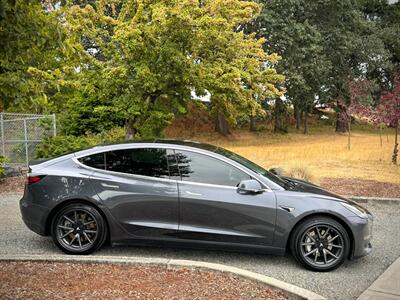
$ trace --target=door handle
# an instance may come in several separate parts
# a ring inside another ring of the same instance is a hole
[[[114,185],[103,183],[100,184],[104,187],[111,188],[119,189],[120,187],[118,185]]]
[[[188,191],[185,192],[189,195],[198,196],[202,196],[202,194],[200,193],[196,193]]]

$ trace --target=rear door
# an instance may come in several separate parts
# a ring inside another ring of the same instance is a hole
[[[249,244],[267,246],[272,245],[276,215],[276,201],[274,193],[270,190],[260,194],[240,194],[237,190],[237,186],[241,180],[251,179],[250,175],[237,167],[219,159],[200,153],[189,151],[175,150],[181,178],[178,182],[180,202],[180,221],[178,234],[180,238],[198,241]]]
[[[170,179],[168,165],[168,155],[166,149],[156,148],[134,148],[109,151],[80,158],[81,163],[94,169],[91,180],[98,195],[110,211],[116,221],[134,238],[164,238],[174,234],[178,229],[178,194],[177,181]]]

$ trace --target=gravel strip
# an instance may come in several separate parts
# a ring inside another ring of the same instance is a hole
[[[373,251],[371,255],[358,260],[346,262],[343,266],[336,270],[328,273],[315,273],[304,269],[294,261],[291,256],[281,257],[277,256],[216,251],[185,250],[181,249],[133,247],[106,247],[95,254],[106,256],[156,257],[174,259],[183,259],[212,262],[234,266],[269,276],[313,291],[330,299],[356,299],[400,254],[400,205],[389,205],[381,203],[369,202],[366,206],[374,214],[375,218],[373,237]],[[59,250],[54,246],[50,238],[41,237],[28,230],[22,222],[19,211],[18,202],[21,195],[9,195],[0,195],[0,255],[5,254],[61,254]]]
[[[164,299],[261,299],[282,300],[289,299],[279,291],[274,290],[260,283],[224,273],[184,268],[169,269],[159,266],[137,266],[118,264],[91,264],[36,262],[0,262],[0,299],[52,299],[56,298],[71,299]]]
[[[369,197],[390,198],[400,198],[400,185],[393,183],[380,182],[372,180],[354,179],[346,178],[322,178],[320,182],[321,186],[327,189],[342,195],[363,196]]]

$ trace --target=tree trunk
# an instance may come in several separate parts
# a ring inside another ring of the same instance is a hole
[[[279,133],[286,133],[287,131],[287,129],[285,125],[285,115],[284,117],[285,109],[284,104],[280,98],[276,98],[275,106],[274,111],[274,132]]]
[[[229,125],[227,121],[223,115],[219,113],[216,118],[215,123],[215,130],[225,136],[229,135],[230,134]]]
[[[390,127],[386,126],[386,132],[387,142],[389,142],[389,128]]]
[[[399,126],[398,121],[395,127],[395,140],[393,153],[392,160],[393,164],[397,164],[398,152],[398,128]]]
[[[130,118],[125,120],[125,139],[127,140],[131,140],[135,137],[136,131],[136,130],[133,125],[134,124],[134,120]]]
[[[250,116],[250,120],[249,129],[251,132],[255,132],[257,131],[256,124],[256,118],[254,116]]]
[[[382,147],[383,146],[382,133],[382,126],[379,126],[379,130],[380,140],[380,146]]]
[[[336,132],[339,132],[344,133],[348,131],[348,121],[349,117],[346,106],[338,101],[337,102],[337,107],[338,111],[336,117]]]
[[[348,150],[351,150],[351,117],[348,123]]]
[[[307,134],[309,133],[308,124],[308,112],[307,109],[304,113],[304,132],[302,133]]]
[[[298,105],[294,105],[294,115],[296,122],[296,130],[300,130],[302,116],[302,112],[299,108]]]

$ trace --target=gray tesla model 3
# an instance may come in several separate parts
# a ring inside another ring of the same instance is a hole
[[[63,251],[70,254],[88,254],[98,249],[107,241],[114,245],[122,244],[197,247],[278,254],[282,255],[288,251],[307,268],[318,271],[328,271],[336,268],[346,260],[366,255],[371,252],[372,216],[367,210],[353,202],[310,183],[295,179],[275,175],[245,158],[219,147],[190,141],[153,140],[139,142],[99,146],[30,165],[25,191],[20,203],[23,220],[30,229],[41,235],[51,235],[56,245]]]

